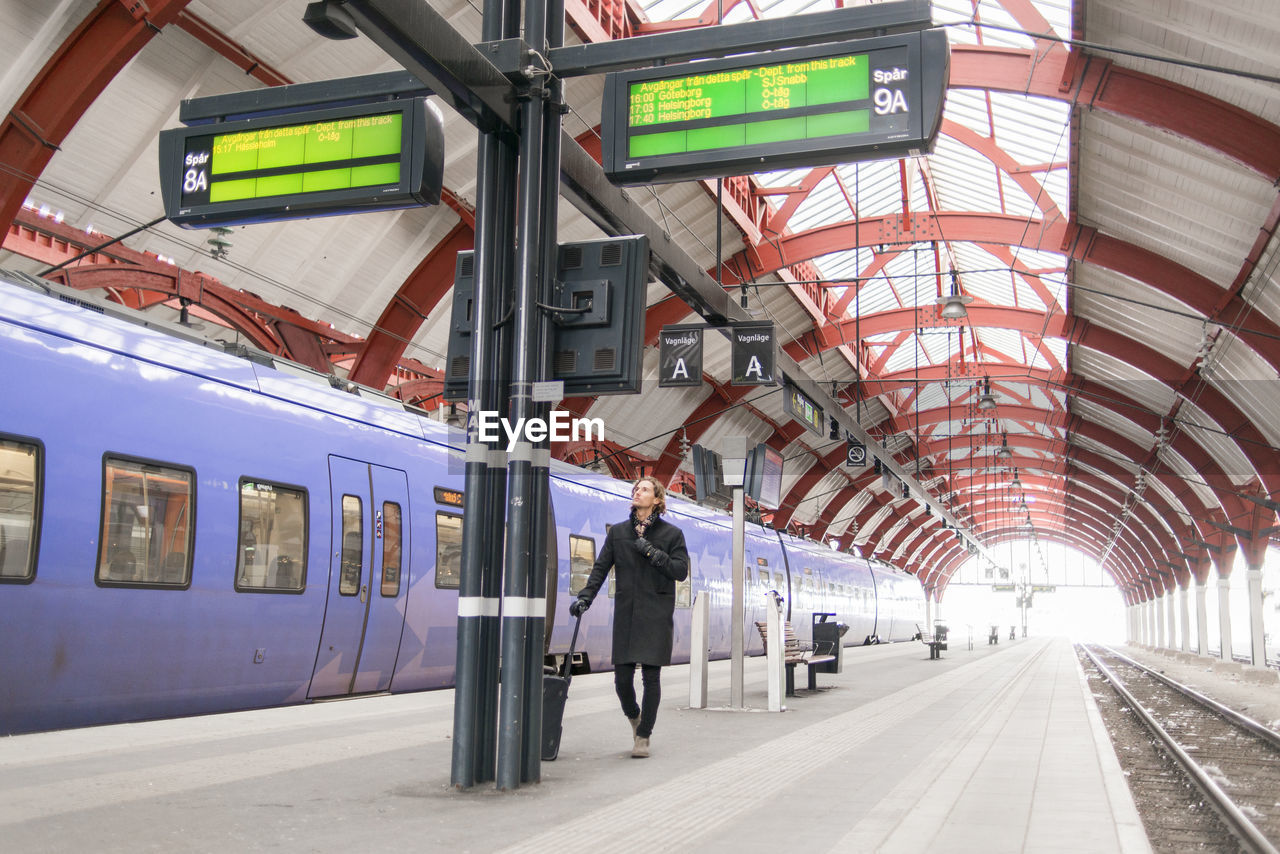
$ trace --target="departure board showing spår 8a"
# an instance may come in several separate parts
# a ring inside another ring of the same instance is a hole
[[[174,224],[195,228],[396,208],[438,203],[443,179],[443,134],[440,116],[422,97],[221,121],[160,132],[160,178],[166,214]]]
[[[183,183],[183,203],[216,202],[258,198],[324,190],[399,184],[402,115],[390,113],[282,126],[188,139],[186,154],[191,167]]]
[[[606,77],[602,126],[604,165],[609,179],[620,186],[759,172],[774,169],[882,158],[930,152],[939,127],[950,54],[943,31],[931,30],[836,44],[779,50],[750,56],[615,73]]]

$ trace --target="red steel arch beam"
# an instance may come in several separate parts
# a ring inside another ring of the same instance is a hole
[[[171,266],[167,270],[146,268],[120,264],[109,264],[86,267],[64,268],[46,277],[78,290],[96,289],[134,289],[158,292],[169,298],[186,297],[223,319],[229,326],[247,336],[258,348],[277,355],[284,355],[284,347],[274,331],[258,317],[209,287],[214,280],[201,274],[194,274]]]
[[[846,319],[836,323],[829,323],[817,330],[820,344],[824,352],[854,339],[855,327],[864,338],[920,328],[997,328],[1015,330],[1028,337],[1063,338],[1068,330],[1068,319],[1062,314],[1047,318],[1042,310],[986,305],[969,305],[967,319],[953,320],[939,317],[939,306],[927,305],[917,310],[910,308],[897,309],[867,314],[856,320]]]
[[[1185,509],[1202,540],[1210,541],[1220,532],[1211,522],[1226,523],[1228,517],[1222,506],[1210,506],[1203,503],[1193,487],[1176,474],[1170,472],[1166,474],[1157,473],[1153,474]],[[1122,455],[1135,447],[1117,433],[1094,423],[1078,420],[1072,427],[1073,432],[1116,450]],[[1116,465],[1110,461],[1079,447],[1072,453],[1081,463],[1105,471],[1105,464]]]
[[[1031,172],[1015,160],[990,137],[983,136],[963,125],[944,118],[939,132],[985,157],[999,170],[1022,189],[1041,212],[1043,221],[1052,222],[1065,219],[1064,215]],[[770,235],[778,235],[784,232],[791,217],[818,185],[835,170],[833,166],[814,168],[796,187],[787,189],[787,199],[768,219],[768,231]],[[757,192],[777,194],[782,188],[762,188]],[[1064,164],[1046,164],[1045,169],[1061,168]]]
[[[709,428],[716,417],[729,408],[734,406],[751,391],[755,390],[755,386],[732,386],[713,382],[711,392],[694,410],[686,419],[686,426],[683,431],[690,443],[696,443]],[[654,476],[665,484],[671,481],[682,459],[679,450],[679,433],[673,433],[654,464]]]
[[[176,15],[176,25],[251,76],[268,86],[287,85],[293,81],[229,38],[222,32],[201,18],[185,10]]]
[[[783,528],[789,523],[801,503],[807,498],[808,492],[837,467],[842,466],[845,459],[845,447],[840,445],[808,468],[793,484],[781,501],[779,508],[775,510],[773,523],[776,528]]]
[[[1094,324],[1077,323],[1079,334],[1073,335],[1076,345],[1099,351],[1120,359],[1168,385],[1182,398],[1192,401],[1224,430],[1254,467],[1253,478],[1262,482],[1270,495],[1280,491],[1280,453],[1270,450],[1270,445],[1253,424],[1221,391],[1158,351],[1120,333]]]
[[[1157,539],[1147,523],[1132,512],[1127,521],[1122,523],[1120,535],[1116,536],[1109,532],[1113,548],[1127,547],[1129,551],[1141,555],[1140,562],[1145,575],[1163,578],[1169,573],[1160,567],[1170,568],[1176,565],[1174,561],[1180,554],[1169,544]],[[1072,504],[1073,508],[1077,513],[1081,502],[1086,503],[1091,514],[1097,514],[1096,519],[1103,525],[1110,521],[1114,524],[1123,506],[1123,500],[1116,502],[1116,509],[1110,509],[1097,500],[1092,500],[1085,494],[1086,490],[1106,501],[1115,502],[1114,496],[1095,489],[1095,485],[1077,479],[1070,486],[1070,495],[1078,496],[1078,501]],[[1136,530],[1139,525],[1147,532]]]
[[[1280,324],[1260,313],[1242,299],[1238,288],[1225,290],[1211,280],[1159,254],[1098,231],[1091,227],[1071,224],[1063,250],[1073,260],[1095,265],[1152,286],[1211,320],[1220,321],[1224,318],[1248,317],[1245,328],[1235,328],[1230,324],[1225,324],[1234,335],[1243,341],[1274,368],[1280,370]],[[1270,222],[1269,226],[1273,231],[1276,223]]]
[[[384,387],[409,344],[427,317],[452,287],[457,253],[474,248],[474,229],[467,223],[461,220],[427,255],[405,281],[379,317],[351,368],[350,379],[358,383],[380,389]]]
[[[1280,128],[1255,115],[1201,92],[1137,71],[1115,65],[1111,60],[1083,51],[1043,53],[1042,49],[1004,48],[980,45],[952,45],[949,89],[976,88],[1049,98],[1115,114],[1191,139],[1252,169],[1274,183],[1280,176]]]
[[[1148,451],[1104,427],[1076,416],[1067,417],[1061,414],[1050,415],[1037,407],[1001,404],[996,411],[999,418],[1040,423],[1089,436],[1136,462],[1145,459]],[[1172,444],[1173,448],[1198,470],[1215,490],[1222,505],[1223,521],[1240,517],[1246,510],[1242,501],[1234,493],[1234,487],[1218,465],[1202,447],[1189,438],[1179,434]],[[1090,382],[1079,381],[1077,393],[1154,433],[1159,425],[1159,416],[1146,414],[1135,402],[1129,410],[1123,396]],[[913,421],[917,418],[921,425],[934,425],[945,422],[954,416],[943,407],[913,413]],[[1199,501],[1189,504],[1182,498],[1192,487],[1180,482],[1173,484],[1157,473],[1175,495],[1188,507],[1201,505]],[[1227,484],[1214,487],[1214,479]]]
[[[1095,526],[1094,530],[1102,536],[1104,543],[1109,539],[1115,511],[1122,505],[1117,501],[1114,510],[1104,505],[1103,501],[1093,499],[1086,496],[1070,502],[1064,499],[1051,514],[1044,511],[1030,511],[1036,528],[1041,535],[1050,536],[1081,524],[1087,519]],[[992,499],[982,499],[974,502],[975,510],[983,521],[982,533],[984,540],[1011,518],[1022,519],[1023,511],[1009,512],[1005,503]],[[1144,552],[1152,553],[1152,549],[1144,539],[1141,532],[1125,526],[1122,530],[1123,535],[1117,539],[1116,546],[1131,555],[1138,555]],[[1102,558],[1102,548],[1091,553],[1097,560]],[[1137,561],[1142,565],[1151,563],[1154,558],[1148,557]],[[1074,495],[1069,488],[1063,495]],[[1104,496],[1106,503],[1113,500],[1108,496]],[[1144,529],[1147,523],[1139,520]]]
[[[167,24],[188,5],[189,0],[153,0],[127,3],[120,0],[101,0],[59,47],[23,93],[0,124],[0,226],[9,227],[36,180],[82,115],[126,64]]]
[[[863,378],[860,385],[865,399],[896,391],[912,389],[917,385],[916,378],[925,383],[940,383],[950,380],[970,379],[976,382],[990,375],[994,384],[1004,379],[1010,382],[1039,384],[1044,385],[1063,383],[1063,372],[1019,364],[1011,365],[965,361],[962,375],[959,371],[958,358],[954,356],[949,363],[921,366],[918,371],[914,369],[893,372],[875,377]]]
[[[1181,529],[1182,533],[1176,534],[1180,542],[1180,550],[1185,550],[1181,543],[1187,536],[1199,536],[1198,528],[1204,519],[1209,518],[1211,511],[1200,500],[1198,494],[1189,492],[1195,503],[1188,503],[1170,489],[1178,505],[1169,505],[1159,490],[1147,490],[1143,495],[1143,504],[1150,506],[1164,518],[1175,532]],[[1119,486],[1126,486],[1132,475],[1116,462],[1079,446],[1072,446],[1071,460],[1075,471],[1108,479]],[[1154,475],[1168,490],[1172,479],[1181,487],[1187,486],[1171,472],[1169,477]],[[1206,533],[1215,529],[1207,528]]]
[[[855,248],[855,237],[865,245],[943,240],[1022,247],[1039,251],[1064,252],[1073,260],[1093,264],[1126,276],[1165,294],[1209,318],[1228,316],[1230,311],[1247,308],[1237,293],[1228,295],[1212,281],[1171,260],[1095,230],[1059,222],[1049,223],[1013,216],[987,213],[946,212],[913,214],[908,221],[896,214],[862,221],[861,225],[843,222],[788,235],[771,242],[743,249],[725,263],[759,276],[839,250]],[[1238,336],[1272,366],[1280,372],[1280,325],[1256,312],[1250,313],[1249,332],[1241,331]]]
[[[1174,539],[1174,548],[1181,560],[1190,561],[1186,553],[1198,547],[1190,544],[1203,537],[1199,526],[1208,514],[1202,503],[1192,507],[1175,507],[1166,501],[1160,490],[1148,489],[1138,506],[1155,513],[1159,519],[1164,520]],[[1075,445],[1071,457],[1075,470],[1092,478],[1100,478],[1107,483],[1115,484],[1117,488],[1123,488],[1130,473],[1114,461]],[[1221,533],[1220,529],[1206,528],[1205,534]],[[1197,516],[1194,510],[1201,510],[1201,516]]]
[[[1036,493],[1034,514],[1052,517],[1067,506],[1066,495],[1070,493],[1072,484],[1085,484],[1092,490],[1103,495],[1118,508],[1123,507],[1129,489],[1107,476],[1101,476],[1072,464],[1070,473],[1065,474],[1066,484],[1058,486],[1047,495]],[[1173,512],[1164,501],[1157,491],[1151,490],[1149,495],[1144,495],[1143,500],[1136,503],[1132,512],[1141,516],[1140,520],[1151,538],[1160,543],[1162,549],[1170,556],[1168,560],[1177,564],[1183,550],[1168,526],[1161,523],[1162,516],[1172,516]],[[986,483],[985,479],[975,477],[966,479],[958,479],[954,486],[957,491],[981,494],[985,492]]]

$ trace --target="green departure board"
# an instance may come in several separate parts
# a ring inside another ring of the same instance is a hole
[[[759,119],[774,113],[869,99],[869,62],[866,54],[827,58],[656,81],[634,83],[630,86],[628,157],[640,157],[863,132],[869,130],[870,109],[806,110],[806,114],[783,118]],[[736,117],[742,121],[667,131],[662,128],[721,117]]]
[[[183,186],[184,202],[206,198],[212,203],[328,190],[399,184],[402,116],[392,113],[290,125],[213,136],[206,151],[200,138],[189,142],[188,155],[198,148],[201,162],[208,155],[207,173],[196,167]]]
[[[323,110],[305,114],[232,121],[161,132],[161,179],[168,217],[175,223],[193,228],[438,203],[443,176],[442,128],[439,116],[420,99]]]
[[[804,165],[816,165],[931,151],[940,120],[950,55],[944,35],[939,29],[835,44],[783,50],[750,56],[615,73],[607,76],[603,111],[604,165],[611,182],[623,185],[712,177]]]

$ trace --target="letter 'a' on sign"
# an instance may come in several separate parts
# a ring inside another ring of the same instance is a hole
[[[775,356],[774,324],[770,321],[734,322],[730,327],[731,349],[731,385],[773,385]]]
[[[174,224],[193,229],[439,204],[442,189],[444,150],[442,118],[436,108],[423,97],[203,124],[162,131],[159,136],[160,186],[166,215]]]
[[[662,326],[659,339],[659,387],[689,387],[702,385],[703,325],[681,324]]]
[[[944,30],[934,29],[831,44],[804,46],[735,57],[606,74],[602,116],[603,164],[607,178],[616,185],[627,186],[738,175],[803,166],[817,166],[931,153],[939,130],[949,76],[950,51]]]

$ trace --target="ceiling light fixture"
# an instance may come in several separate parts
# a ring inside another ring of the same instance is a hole
[[[1002,438],[1002,444],[996,453],[996,457],[1001,460],[1006,460],[1011,459],[1012,455],[1007,443],[1007,432],[1004,432]]]
[[[990,389],[989,379],[984,379],[983,388],[983,392],[980,394],[977,406],[979,410],[984,410],[989,411],[997,408],[997,401]]]
[[[952,269],[950,273],[951,281],[951,294],[939,298],[935,301],[942,307],[939,313],[940,318],[954,320],[962,320],[968,317],[966,305],[973,301],[972,297],[960,293],[957,273]]]

